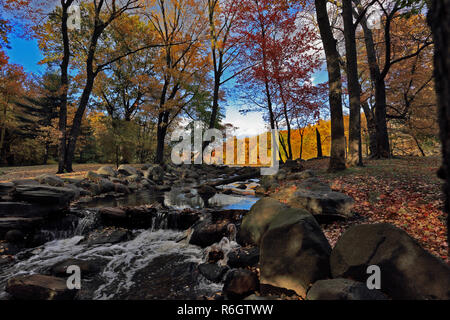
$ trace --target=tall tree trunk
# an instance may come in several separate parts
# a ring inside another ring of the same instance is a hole
[[[59,119],[58,128],[59,132],[58,155],[58,173],[61,174],[65,172],[67,155],[66,148],[67,139],[66,135],[67,125],[67,110],[68,90],[69,84],[68,73],[68,69],[70,58],[70,46],[68,32],[68,9],[74,1],[72,0],[61,0],[62,11],[61,26],[61,30],[63,41],[63,58],[60,66],[61,74],[61,89],[60,100]]]
[[[300,150],[299,159],[302,160],[303,146],[304,134],[302,132],[298,132],[300,133],[300,137],[301,141],[299,142],[301,142],[300,146]]]
[[[163,164],[164,162],[164,148],[165,138],[167,133],[167,129],[169,117],[169,112],[167,111],[163,111],[165,112],[160,113],[158,117],[157,139],[157,148],[156,152],[155,163],[159,164]]]
[[[369,138],[369,147],[370,155],[372,156],[376,155],[376,128],[375,119],[372,111],[368,103],[365,101],[362,105],[366,120],[368,130]]]
[[[357,55],[355,34],[356,29],[353,23],[352,0],[343,0],[342,4],[343,8],[344,31],[346,54],[346,60],[348,87],[350,104],[349,127],[349,132],[348,151],[347,162],[348,166],[355,166],[363,162],[360,156],[359,147],[361,136],[360,113],[361,106],[360,105],[361,100],[360,95],[360,86],[358,76]]]
[[[8,101],[7,99],[3,104],[2,117],[2,123],[0,135],[0,150],[3,150],[4,148],[6,132],[7,115]]]
[[[72,165],[75,153],[77,140],[79,136],[81,131],[81,127],[83,116],[89,101],[90,95],[92,91],[95,78],[95,74],[92,72],[88,72],[86,83],[84,90],[80,99],[79,105],[75,114],[69,136],[68,140],[67,151],[66,149],[67,155],[65,163],[65,168],[67,172],[73,172]]]
[[[339,54],[336,46],[338,42],[334,39],[327,11],[327,0],[315,0],[315,4],[318,23],[326,57],[329,82],[329,98],[331,122],[331,156],[329,170],[332,171],[345,170],[346,166],[345,153],[345,137],[342,104],[342,84],[339,60]]]
[[[450,242],[450,42],[450,0],[432,0],[428,15],[428,22],[432,29],[435,47],[434,64],[434,72],[438,102],[439,113],[440,135],[442,146],[443,163],[438,175],[445,180],[444,189],[445,198],[446,196],[444,211],[448,214],[447,219],[447,232],[448,242]]]
[[[322,158],[323,156],[322,148],[321,137],[320,133],[317,127],[316,130],[316,135],[317,151],[317,158]]]
[[[378,64],[376,51],[372,32],[367,23],[367,19],[364,15],[360,21],[364,34],[364,38],[370,72],[371,81],[375,87],[375,119],[376,141],[376,149],[372,156],[378,158],[390,158],[390,153],[389,138],[387,130],[386,113],[387,108],[385,79],[381,72]],[[362,15],[362,9],[360,8],[357,13]],[[360,0],[356,0],[355,3],[360,4]]]

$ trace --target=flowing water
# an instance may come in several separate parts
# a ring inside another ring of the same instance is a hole
[[[206,202],[193,191],[190,192],[195,196],[186,197],[186,188],[175,188],[170,191],[156,196],[148,192],[139,192],[119,199],[105,198],[86,204],[84,208],[78,210],[77,214],[80,218],[71,230],[45,231],[53,240],[37,248],[27,250],[16,256],[18,263],[1,266],[0,277],[0,299],[7,299],[8,295],[4,290],[7,280],[12,277],[37,273],[48,274],[51,267],[55,264],[71,258],[93,261],[103,269],[98,274],[82,282],[82,288],[79,295],[81,299],[194,299],[201,296],[209,296],[221,290],[222,285],[212,283],[199,275],[196,266],[205,261],[209,248],[204,249],[188,244],[189,236],[186,232],[166,230],[164,221],[154,224],[160,227],[149,230],[134,230],[132,240],[115,244],[90,245],[80,242],[84,236],[94,229],[98,216],[96,208],[108,206],[132,206],[153,203],[157,201],[168,207],[176,209],[214,207],[226,210],[235,209],[247,210],[259,199],[250,195],[233,195],[217,194]],[[225,258],[219,263],[226,264],[227,253],[237,246],[235,235],[214,245],[225,252]]]

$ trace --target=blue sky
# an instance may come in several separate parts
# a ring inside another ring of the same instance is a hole
[[[43,57],[40,51],[36,40],[27,40],[19,38],[11,34],[10,41],[10,45],[11,49],[7,49],[7,53],[10,59],[9,60],[10,63],[22,65],[26,72],[32,72],[38,74],[45,72],[45,66],[39,65],[38,63]]]
[[[23,66],[25,71],[37,74],[43,74],[45,71],[45,66],[39,65],[38,63],[43,57],[38,47],[36,40],[25,40],[11,35],[10,42],[10,49],[7,50],[7,53],[10,58],[10,63],[18,64]],[[246,136],[250,136],[264,132],[266,129],[266,124],[263,119],[263,114],[259,112],[252,112],[245,115],[240,115],[239,110],[242,106],[235,106],[231,105],[226,108],[226,116],[223,122],[231,123],[238,128],[235,134],[239,137]],[[319,83],[327,81],[327,72],[323,70],[314,75],[313,83]]]

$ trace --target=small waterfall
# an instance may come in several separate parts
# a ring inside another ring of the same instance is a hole
[[[237,232],[235,224],[230,224],[228,228],[231,236],[222,238],[220,242],[212,245],[204,249],[203,258],[203,262],[207,262],[210,251],[222,251],[224,258],[220,260],[219,259],[218,264],[222,266],[226,266],[228,262],[228,257],[229,253],[240,246],[236,241],[236,234]]]
[[[158,211],[152,218],[152,226],[151,230],[154,231],[163,229],[168,229],[168,224],[169,214],[166,212],[162,211]]]
[[[99,219],[98,211],[94,210],[84,210],[83,213],[83,217],[79,219],[78,225],[77,226],[74,231],[73,235],[78,236],[87,234],[89,232],[95,228]]]

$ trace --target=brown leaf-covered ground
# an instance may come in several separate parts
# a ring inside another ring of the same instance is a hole
[[[306,162],[306,168],[318,170],[320,179],[330,184],[333,190],[342,192],[354,198],[355,202],[354,211],[358,213],[361,217],[345,222],[341,222],[325,226],[324,231],[333,247],[341,234],[352,225],[362,223],[391,223],[404,230],[414,238],[426,249],[433,254],[449,262],[449,254],[446,236],[446,214],[442,211],[443,205],[442,181],[435,175],[441,163],[441,158],[403,157],[389,160],[366,160],[364,168],[352,168],[340,173],[327,173],[328,159],[310,161]]]

